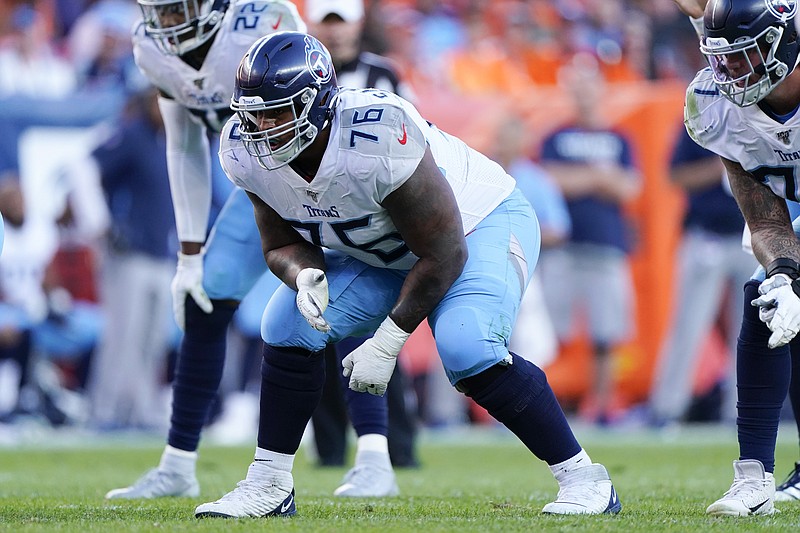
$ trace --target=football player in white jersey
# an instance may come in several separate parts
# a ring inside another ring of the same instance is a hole
[[[593,463],[576,440],[541,369],[507,350],[522,295],[539,256],[540,234],[534,213],[511,178],[499,165],[424,120],[410,103],[395,95],[374,89],[339,89],[329,53],[317,39],[300,32],[282,32],[258,40],[245,55],[237,73],[232,106],[237,112],[221,133],[220,160],[230,180],[247,191],[254,206],[268,267],[284,282],[266,306],[261,332],[265,342],[261,413],[255,458],[244,480],[219,500],[196,507],[196,517],[233,517],[287,515],[295,512],[292,466],[302,433],[322,392],[324,362],[317,354],[328,344],[351,335],[375,334],[342,361],[352,390],[383,396],[404,342],[421,321],[428,319],[445,370],[453,386],[473,399],[518,436],[533,453],[549,465],[560,487],[557,499],[544,507],[543,512],[559,514],[616,513],[622,508],[604,465]]]
[[[710,0],[705,8],[700,50],[707,57],[710,67],[699,72],[687,90],[685,112],[686,131],[702,146],[720,155],[728,174],[731,188],[750,229],[753,253],[764,268],[761,279],[753,279],[745,285],[745,306],[737,351],[738,429],[740,456],[734,463],[735,478],[730,490],[706,509],[708,514],[738,516],[774,513],[774,450],[781,408],[789,388],[790,378],[799,365],[793,365],[789,345],[800,328],[800,242],[794,233],[785,200],[797,201],[799,193],[797,177],[800,166],[800,118],[797,113],[800,102],[800,71],[796,67],[800,48],[796,23],[799,7],[796,0]]]
[[[800,435],[800,339],[795,338],[790,343],[792,363],[792,376],[789,389],[789,397],[798,431]],[[776,487],[775,501],[800,501],[800,461],[796,461],[792,469],[783,482]],[[698,32],[698,36],[702,39],[704,30],[703,17],[703,10],[706,4],[706,0],[674,0],[682,12],[688,16]],[[751,240],[749,229],[745,228],[743,236],[743,243],[745,250],[752,254]],[[760,282],[765,280],[766,274],[764,267],[759,267],[753,275],[752,278]],[[790,213],[796,217],[800,205],[794,202],[788,202]],[[793,225],[796,234],[800,239],[800,218],[794,218]],[[765,341],[758,345],[766,354],[770,349]],[[800,28],[800,17],[794,16],[795,26]]]
[[[106,498],[149,498],[165,496],[198,496],[199,488],[195,473],[199,438],[222,377],[227,329],[239,302],[259,280],[276,288],[281,282],[267,271],[250,202],[240,188],[233,191],[218,217],[206,243],[211,197],[211,158],[207,130],[218,132],[232,112],[229,105],[237,65],[251,44],[264,35],[283,30],[306,30],[294,4],[285,0],[138,0],[144,17],[133,35],[134,55],[138,67],[160,91],[159,104],[166,128],[168,169],[179,238],[181,244],[176,275],[172,283],[174,314],[184,333],[178,356],[173,385],[173,402],[168,440],[159,465],[131,486],[110,491]],[[364,429],[358,444],[374,453],[359,456],[379,460],[353,467],[368,471],[369,476],[359,476],[360,487],[346,486],[348,496],[385,496],[398,492],[386,444],[387,422],[385,399],[371,400],[372,408],[359,410],[369,421],[353,420],[354,427]]]

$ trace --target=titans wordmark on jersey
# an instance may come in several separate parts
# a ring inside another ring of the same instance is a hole
[[[381,202],[411,176],[429,146],[440,169],[451,186],[460,209],[465,232],[469,232],[510,194],[516,183],[500,166],[454,137],[441,131],[423,119],[412,105],[396,95],[373,89],[342,89],[337,97],[329,142],[315,178],[309,183],[287,166],[271,171],[264,170],[246,152],[237,133],[238,119],[230,118],[221,135],[220,160],[227,175],[235,184],[257,195],[297,229],[308,241],[321,246],[342,251],[373,266],[405,270],[412,267],[417,258],[409,251]]]
[[[698,144],[727,159],[738,162],[743,168],[769,187],[778,196],[794,201],[800,197],[800,114],[796,114],[782,123],[770,117],[756,105],[740,107],[729,101],[716,90],[710,68],[699,72],[687,89],[684,121],[688,132]]]
[[[219,131],[232,113],[229,106],[234,87],[235,73],[240,61],[254,41],[268,34],[279,31],[306,31],[306,27],[300,17],[294,4],[285,0],[239,0],[231,3],[224,16],[217,36],[199,70],[195,70],[178,57],[162,53],[151,39],[146,36],[143,22],[137,25],[133,34],[134,56],[137,65],[153,85],[188,109],[211,130]]]

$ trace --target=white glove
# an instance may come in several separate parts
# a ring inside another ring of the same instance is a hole
[[[396,325],[391,318],[387,317],[381,324],[373,336],[343,359],[343,375],[350,378],[349,387],[353,390],[359,392],[368,392],[374,395],[383,396],[394,370],[398,353],[410,335]]]
[[[759,292],[762,296],[753,300],[751,304],[759,307],[759,318],[766,323],[769,329],[773,332],[768,341],[769,348],[775,348],[785,345],[795,337],[800,329],[800,298],[795,294],[791,285],[792,281],[786,274],[774,274],[759,285]]]
[[[203,312],[210,314],[213,310],[213,304],[203,288],[203,253],[188,255],[179,252],[176,273],[171,284],[171,289],[173,301],[173,312],[176,321],[181,330],[185,330],[185,303],[187,295],[190,295]]]
[[[305,268],[300,271],[296,278],[296,284],[298,291],[296,298],[296,302],[298,309],[311,326],[316,330],[325,333],[330,331],[330,326],[323,316],[329,302],[328,283],[325,274],[322,270],[313,268]]]

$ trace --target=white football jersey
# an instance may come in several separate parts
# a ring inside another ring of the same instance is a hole
[[[800,118],[800,113],[781,123],[767,115],[756,105],[740,107],[726,99],[715,87],[710,69],[704,69],[698,73],[687,89],[684,121],[688,132],[698,144],[727,159],[740,163],[743,168],[769,187],[778,196],[795,201],[800,197]]]
[[[146,36],[143,21],[136,25],[133,36],[134,56],[137,65],[153,85],[188,109],[214,131],[220,131],[225,121],[231,114],[229,107],[234,88],[235,74],[242,57],[256,40],[268,34],[279,31],[306,31],[306,26],[300,17],[294,4],[285,0],[236,0],[231,3],[224,16],[217,34],[200,69],[196,70],[178,57],[161,52],[154,41]]]
[[[516,182],[498,164],[468,146],[459,139],[439,130],[422,118],[410,103],[393,94],[373,89],[341,89],[335,101],[330,138],[315,178],[309,184],[288,165],[273,171],[264,170],[246,151],[239,137],[237,116],[230,118],[221,135],[220,161],[229,178],[237,185],[257,195],[297,229],[309,242],[346,253],[372,266],[404,270],[411,268],[417,259],[408,249],[381,202],[411,176],[429,146],[440,169],[451,186],[460,209],[465,233],[469,232],[513,191]]]

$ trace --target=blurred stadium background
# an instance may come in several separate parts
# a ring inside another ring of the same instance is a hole
[[[685,203],[684,194],[669,181],[669,159],[682,122],[684,87],[703,64],[693,27],[670,0],[366,0],[367,16],[364,48],[391,57],[413,89],[416,103],[426,118],[489,154],[500,132],[512,119],[524,121],[525,155],[535,161],[544,136],[573,119],[576,109],[560,83],[560,72],[578,57],[591,57],[609,86],[600,110],[609,124],[627,134],[643,179],[642,193],[624,208],[637,237],[631,261],[636,291],[636,335],[614,352],[614,403],[618,424],[634,426],[651,387],[655,362],[666,334],[673,301],[675,255]],[[134,0],[0,0],[0,174],[19,178],[29,214],[55,223],[77,183],[81,160],[131,104],[132,96],[148,89],[132,60],[129,31],[139,12]],[[67,353],[35,346],[32,379],[18,391],[19,369],[14,360],[0,359],[0,447],[52,438],[52,431],[76,430],[81,435],[139,432],[162,436],[168,409],[170,353],[163,356],[163,410],[146,423],[131,427],[106,427],[92,423],[85,378],[97,337]],[[222,429],[209,435],[213,443],[247,443],[256,428],[253,361],[258,359],[257,329],[243,316],[233,336],[216,421]],[[71,241],[64,233],[52,266],[60,275],[58,285],[70,295],[66,300],[49,299],[48,317],[60,318],[77,303],[95,304],[109,238],[105,233]],[[458,398],[449,418],[431,414],[431,386],[439,367],[428,331],[423,326],[400,357],[414,379],[419,417],[423,428],[491,423],[485,413]],[[593,361],[586,335],[579,331],[574,341],[561,346],[545,369],[556,393],[569,413],[578,415],[592,383]],[[716,397],[730,357],[720,328],[709,331],[693,386],[698,404]],[[217,169],[215,200],[223,201],[230,185]],[[699,409],[696,420],[719,421],[718,408]],[[170,322],[174,347],[181,333]],[[100,321],[107,310],[97,309]],[[304,2],[296,1],[302,15]]]

